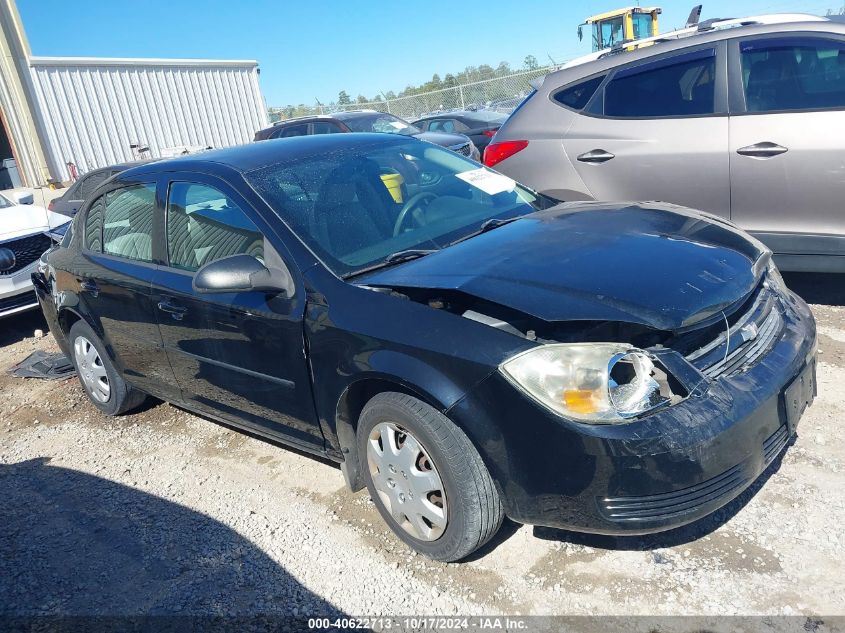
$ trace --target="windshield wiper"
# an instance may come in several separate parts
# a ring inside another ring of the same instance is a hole
[[[419,258],[435,252],[435,249],[409,249],[407,250],[395,252],[389,255],[385,258],[384,263],[397,263]]]
[[[346,274],[342,275],[342,279],[347,279],[369,272],[390,266],[394,264],[400,263],[416,259],[430,254],[436,252],[436,249],[409,249],[392,253],[380,262],[351,272]]]
[[[490,218],[481,223],[478,229],[456,240],[449,245],[455,244],[477,236],[499,227],[503,226],[523,217],[524,216],[515,216],[517,217],[503,219],[501,218]]]

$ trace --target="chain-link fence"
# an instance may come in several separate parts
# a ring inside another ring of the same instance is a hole
[[[268,108],[272,122],[301,116],[325,114],[342,111],[368,109],[390,113],[405,119],[413,119],[427,114],[449,110],[473,108],[478,109],[485,108],[509,114],[531,90],[530,82],[556,69],[553,65],[533,70],[523,71],[482,81],[461,84],[425,93],[403,96],[379,101],[309,106],[304,105]]]

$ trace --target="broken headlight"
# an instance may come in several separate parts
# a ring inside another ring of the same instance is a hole
[[[614,424],[621,423],[669,402],[668,388],[661,388],[661,384],[666,385],[666,375],[654,365],[651,357],[643,351],[621,343],[585,343],[581,344],[551,344],[537,347],[507,360],[500,366],[500,370],[510,381],[544,406],[565,417],[593,424]]]
[[[780,272],[774,260],[770,260],[767,267],[766,278],[766,282],[771,289],[782,292],[786,291],[786,285]]]

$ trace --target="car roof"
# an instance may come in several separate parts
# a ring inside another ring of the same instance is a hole
[[[430,113],[417,118],[416,120],[420,121],[437,118],[450,117],[459,117],[478,120],[491,120],[491,118],[507,118],[507,114],[501,113],[494,110],[479,109],[477,110],[445,110],[441,112]]]
[[[348,110],[350,111],[345,111],[333,113],[331,116],[339,120],[346,120],[368,116],[375,114],[392,116],[396,116],[389,113],[380,112],[376,110]]]
[[[244,173],[270,164],[284,162],[341,149],[383,145],[381,146],[397,145],[407,142],[422,142],[408,136],[379,133],[346,133],[302,136],[271,140],[241,145],[152,162],[126,171],[115,177],[119,179],[130,179],[141,176],[171,171],[208,171],[209,167],[222,166],[238,172]]]
[[[650,58],[662,54],[724,40],[774,34],[787,35],[794,33],[811,33],[845,35],[845,24],[839,22],[808,17],[807,21],[786,22],[766,24],[753,23],[702,31],[697,33],[673,37],[671,32],[664,34],[668,39],[658,41],[651,45],[631,51],[624,50],[550,73],[543,78],[540,89],[546,86],[556,87],[577,79],[613,69],[618,66]]]
[[[123,171],[155,161],[157,159],[142,159],[144,160],[139,160],[122,163],[118,163],[102,167],[92,169],[82,174],[79,178],[81,179],[93,174],[100,173],[104,171]]]

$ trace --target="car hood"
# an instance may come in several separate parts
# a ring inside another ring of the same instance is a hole
[[[737,228],[717,218],[672,205],[646,203],[627,205],[600,203],[568,203],[530,215],[427,256],[365,276],[360,282],[370,286],[440,289],[461,292],[550,322],[577,320],[609,320],[641,324],[661,330],[677,330],[702,321],[739,302],[757,286],[770,254],[763,245]]]
[[[416,138],[430,142],[447,148],[452,146],[465,144],[471,140],[467,136],[460,134],[455,134],[439,132],[423,132],[414,135]]]
[[[0,209],[0,242],[7,241],[34,234],[48,232],[71,221],[70,217],[55,213],[36,205],[15,205]]]

